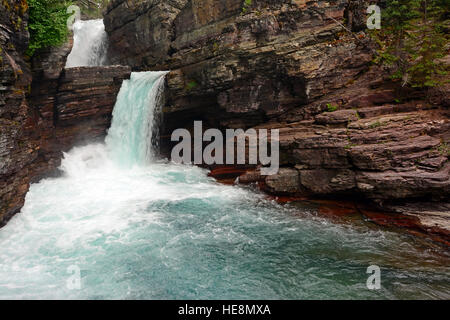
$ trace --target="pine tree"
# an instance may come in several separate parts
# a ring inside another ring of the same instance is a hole
[[[447,21],[449,0],[387,0],[387,7],[382,11],[383,28],[373,34],[379,45],[378,56],[375,62],[380,62],[391,67],[393,79],[402,79],[402,86],[409,85],[415,87],[432,87],[440,84],[442,76],[446,74],[445,67],[440,60],[445,54],[448,41],[444,26]]]

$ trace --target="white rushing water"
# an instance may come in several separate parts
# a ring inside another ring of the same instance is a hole
[[[168,72],[144,72],[140,73],[132,73],[130,81],[125,81],[118,95],[116,105],[113,112],[113,123],[106,138],[106,144],[110,153],[110,157],[117,163],[125,167],[130,167],[134,165],[148,165],[153,159],[156,150],[154,150],[153,137],[157,135],[155,121],[155,117],[159,112],[161,105],[162,91],[164,80],[164,76]]]
[[[102,19],[98,19],[96,20],[86,20],[88,21],[78,20],[73,24],[74,40],[73,48],[66,61],[66,68],[86,66],[102,66],[106,64],[107,60],[107,33],[106,35],[104,24]]]
[[[112,124],[105,143],[77,147],[65,154],[61,165],[62,177],[46,179],[31,186],[23,209],[0,232],[0,299],[242,299],[437,298],[450,299],[448,272],[449,259],[401,234],[375,228],[363,221],[339,224],[317,217],[315,209],[308,207],[281,206],[265,199],[263,195],[250,189],[222,185],[207,176],[205,170],[191,166],[176,165],[155,159],[151,141],[156,134],[154,124],[164,83],[164,72],[132,73],[130,80],[124,81],[115,105]],[[374,264],[382,267],[382,289],[378,291],[366,290],[367,267]]]

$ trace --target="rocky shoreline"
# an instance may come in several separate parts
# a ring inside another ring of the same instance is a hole
[[[450,227],[449,220],[450,204],[445,202],[426,202],[426,198],[421,202],[404,201],[406,202],[397,201],[392,203],[378,203],[367,199],[344,196],[333,197],[304,195],[296,195],[277,192],[273,193],[263,181],[256,182],[248,177],[255,177],[253,169],[226,166],[211,169],[209,176],[224,184],[231,185],[252,187],[267,194],[267,199],[275,201],[281,204],[296,204],[316,207],[318,215],[340,222],[339,218],[357,216],[364,220],[379,226],[403,232],[441,244],[447,250],[450,246]]]
[[[122,0],[113,0],[105,11],[105,25],[110,38],[111,61],[131,65],[134,70],[169,70],[162,140],[163,155],[168,156],[173,145],[170,141],[171,132],[178,127],[192,130],[193,120],[201,120],[205,128],[280,129],[281,169],[277,175],[266,177],[260,175],[257,167],[212,167],[212,176],[224,181],[258,185],[261,190],[278,197],[305,198],[360,199],[360,203],[369,203],[375,210],[396,214],[374,219],[381,224],[385,220],[398,225],[400,220],[410,221],[404,224],[423,232],[440,234],[447,244],[450,227],[450,213],[448,199],[450,192],[450,166],[448,159],[450,149],[449,86],[427,92],[405,88],[390,80],[385,70],[371,63],[374,49],[365,28],[367,1],[258,1],[244,8],[241,0],[228,0],[223,2],[186,0],[176,1],[144,1],[134,5]],[[130,33],[137,34],[136,38],[125,37]]]
[[[260,1],[243,14],[241,1],[225,1],[223,9],[208,1],[200,5],[194,1],[163,2],[154,1],[131,5],[119,0],[111,2],[105,13],[105,25],[110,38],[111,60],[117,63],[130,64],[135,69],[171,70],[167,82],[167,101],[164,111],[163,154],[171,150],[170,135],[175,128],[192,128],[193,120],[202,120],[204,126],[215,128],[275,128],[280,130],[282,173],[265,181],[272,193],[285,192],[278,187],[277,178],[293,186],[286,192],[322,195],[354,194],[371,199],[399,199],[431,197],[436,200],[445,199],[450,193],[449,165],[448,160],[450,134],[448,116],[449,101],[446,92],[436,92],[427,98],[423,91],[408,89],[399,90],[398,84],[391,82],[383,70],[371,64],[372,50],[364,32],[358,33],[359,40],[345,33],[334,20],[351,15],[356,17],[349,27],[356,31],[360,29],[362,1],[356,7],[354,2],[332,1],[320,5],[315,2],[306,4],[299,1]],[[142,25],[151,25],[157,21],[167,21],[158,29],[142,29]],[[140,39],[124,37],[131,32],[146,38]],[[151,46],[151,38],[161,40],[157,48]]]

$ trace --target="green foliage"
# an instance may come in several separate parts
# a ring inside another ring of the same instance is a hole
[[[380,122],[378,119],[377,121],[370,124],[369,127],[370,129],[374,129],[380,127],[381,127],[387,124],[386,122]]]
[[[391,78],[403,80],[403,85],[409,85],[413,87],[433,87],[439,85],[446,73],[445,66],[440,60],[445,54],[448,37],[445,32],[446,17],[449,7],[449,0],[387,0],[386,9],[382,11],[382,29],[371,33],[379,46],[378,56],[374,61],[389,66],[392,71]]]
[[[191,91],[193,89],[198,86],[197,82],[194,80],[191,81],[186,84],[186,89],[187,91]]]
[[[249,6],[250,8],[252,4],[252,0],[244,0],[244,3],[242,9],[242,14],[245,14],[248,10]]]
[[[327,112],[334,112],[338,110],[338,106],[333,105],[330,103],[329,103],[325,106],[327,106]]]
[[[443,156],[450,156],[450,146],[445,142],[441,142],[441,144],[437,146],[437,149],[439,153]]]
[[[67,12],[67,8],[71,3],[66,1],[56,0],[28,0],[29,10],[29,21],[30,43],[27,52],[27,56],[33,56],[37,50],[54,46],[58,46],[64,43],[67,39],[68,34],[67,21],[70,15]]]

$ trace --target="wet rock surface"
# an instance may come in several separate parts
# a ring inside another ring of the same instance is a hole
[[[406,89],[390,81],[383,70],[371,64],[373,47],[364,31],[368,1],[255,1],[247,5],[243,0],[211,1],[182,0],[176,1],[141,1],[133,4],[123,0],[113,0],[105,13],[105,26],[110,37],[111,61],[128,64],[137,70],[172,70],[167,79],[167,92],[162,139],[163,154],[169,155],[171,149],[170,134],[176,128],[192,128],[193,120],[202,120],[205,128],[264,128],[280,130],[280,157],[282,169],[277,175],[266,177],[260,175],[258,168],[249,169],[241,166],[213,168],[211,175],[229,183],[254,183],[267,192],[275,195],[341,197],[350,197],[371,201],[373,206],[382,207],[397,201],[413,202],[419,199],[444,203],[450,194],[449,155],[448,86],[434,92]],[[131,31],[137,38],[126,37]]]
[[[366,1],[316,1],[260,0],[248,4],[242,0],[215,1],[211,0],[136,1],[112,0],[103,15],[110,42],[110,60],[116,64],[128,65],[134,70],[171,70],[167,77],[166,104],[163,110],[162,152],[167,155],[171,148],[170,135],[175,128],[191,128],[195,120],[202,120],[205,128],[259,128],[280,129],[281,167],[279,174],[269,177],[261,176],[258,168],[244,167],[215,168],[212,175],[232,183],[254,183],[268,193],[288,197],[354,197],[398,213],[394,207],[400,203],[440,203],[439,209],[426,211],[423,206],[401,211],[426,216],[439,220],[442,228],[448,228],[449,165],[448,161],[450,141],[448,87],[425,94],[418,90],[399,90],[397,84],[390,82],[381,69],[371,65],[373,50],[364,29]],[[34,62],[34,77],[22,57],[27,44],[26,12],[9,14],[2,10],[0,16],[0,34],[2,63],[0,97],[0,221],[5,220],[20,209],[30,181],[49,174],[59,164],[61,153],[76,144],[103,138],[109,125],[113,105],[122,80],[129,76],[130,69],[122,67],[61,69],[69,47],[49,51],[39,64]],[[343,28],[342,23],[355,32],[352,36]]]
[[[110,66],[106,67],[81,67],[64,69],[58,79],[36,79],[33,85],[33,90],[30,97],[30,102],[35,110],[40,114],[39,123],[43,126],[42,137],[53,148],[60,151],[66,151],[77,144],[90,142],[102,139],[106,134],[111,122],[113,108],[123,80],[129,78],[131,71],[129,67],[117,66]]]
[[[13,6],[7,1],[2,1],[0,5],[0,224],[3,219],[11,216],[23,206],[24,196],[28,189],[29,176],[28,167],[36,158],[35,145],[29,142],[27,135],[27,129],[24,125],[30,117],[30,109],[27,102],[26,97],[32,78],[30,69],[24,58],[24,53],[28,45],[29,36],[26,22],[28,18],[26,6]]]
[[[167,102],[165,110],[165,133],[169,134],[173,129],[192,125],[192,119],[201,119],[213,127],[247,128],[264,122],[305,104],[314,99],[342,87],[368,68],[367,64],[371,59],[371,52],[363,38],[358,41],[343,32],[343,28],[334,19],[344,18],[348,1],[311,2],[307,4],[302,1],[254,1],[250,6],[241,0],[213,1],[142,1],[138,3],[117,0],[111,2],[105,13],[105,27],[110,39],[110,59],[115,63],[128,64],[137,70],[172,70],[167,79]],[[137,34],[129,38],[128,34]]]
[[[125,1],[117,0],[111,2],[105,14],[105,25],[110,37],[113,61],[132,65],[136,69],[171,69],[167,82],[167,102],[164,112],[163,146],[170,150],[169,136],[174,128],[191,128],[194,120],[203,120],[204,126],[223,128],[267,127],[280,129],[283,166],[294,167],[300,174],[300,182],[295,192],[326,194],[353,192],[372,198],[382,199],[448,195],[448,174],[445,147],[449,123],[444,111],[439,111],[440,106],[423,105],[420,99],[413,100],[416,93],[412,92],[407,103],[396,103],[398,93],[382,77],[382,70],[368,70],[372,52],[363,32],[358,42],[348,34],[337,21],[351,17],[357,30],[364,2],[331,1],[326,3],[294,1],[258,1],[249,6],[238,0],[221,2],[213,1],[144,1],[132,4]],[[139,39],[126,37],[133,30]],[[161,44],[154,47],[153,40]]]
[[[16,106],[22,112],[12,120],[0,119],[0,191],[1,204],[0,211],[0,224],[6,223],[9,218],[20,210],[23,205],[25,195],[31,182],[35,182],[44,177],[58,174],[56,169],[60,164],[62,153],[67,151],[74,146],[96,141],[102,141],[111,122],[112,111],[123,80],[129,78],[131,71],[129,67],[115,66],[109,67],[84,67],[61,70],[59,78],[35,77],[29,97],[23,96],[19,101],[20,105],[13,105],[10,100],[2,107],[7,110],[12,110]]]

